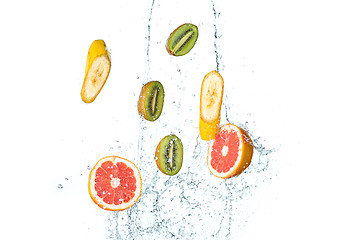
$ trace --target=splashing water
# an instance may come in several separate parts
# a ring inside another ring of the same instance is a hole
[[[193,74],[204,65],[203,60],[197,50],[201,52],[200,46],[196,46],[187,56],[176,58],[167,55],[163,42],[159,41],[156,34],[166,26],[170,26],[167,30],[171,29],[174,24],[163,20],[160,16],[162,10],[159,4],[155,5],[155,0],[149,0],[146,39],[143,84],[151,80],[160,80],[164,86],[165,92],[165,100],[162,114],[159,119],[154,122],[150,122],[139,117],[138,139],[137,146],[129,148],[136,151],[137,159],[131,159],[139,168],[142,179],[142,193],[137,203],[132,207],[120,212],[106,212],[108,231],[107,239],[117,240],[122,239],[238,239],[239,232],[245,228],[253,208],[251,204],[252,197],[274,176],[273,161],[271,154],[275,149],[268,150],[262,143],[259,137],[255,136],[252,132],[248,122],[244,123],[238,120],[237,109],[228,97],[232,87],[226,87],[224,91],[222,121],[230,122],[246,130],[253,141],[254,152],[251,164],[241,175],[228,179],[220,179],[213,176],[207,168],[207,156],[208,142],[201,140],[198,130],[199,106],[201,78],[195,86]],[[168,176],[161,173],[156,166],[154,158],[156,146],[163,137],[170,134],[175,134],[182,140],[184,151],[184,159],[182,168],[176,176]],[[216,70],[222,73],[226,70],[221,52],[221,15],[214,0],[210,0],[206,10],[213,19],[212,27],[213,31],[213,48]],[[124,144],[117,141],[108,150],[112,149]],[[160,57],[152,55],[152,48],[161,53]],[[200,21],[196,23],[206,29],[206,24]],[[158,62],[165,59],[168,65]],[[59,183],[58,188],[62,189],[63,185]],[[182,61],[190,62],[185,66]],[[92,169],[87,165],[87,171]],[[160,45],[163,49],[157,50]],[[200,39],[202,33],[200,28]]]
[[[222,57],[219,51],[219,41],[221,37],[221,34],[219,33],[220,29],[218,27],[218,19],[220,15],[220,13],[216,11],[215,4],[213,0],[211,0],[213,13],[214,17],[214,23],[213,21],[214,29],[214,46],[216,65],[216,70],[219,72],[223,70],[224,68],[224,66],[221,61],[222,59]],[[221,70],[220,68],[221,66]]]
[[[149,122],[140,118],[139,124],[138,155],[137,164],[141,173],[143,184],[142,194],[138,202],[131,208],[121,212],[109,213],[108,218],[109,230],[109,239],[234,239],[236,235],[247,224],[247,217],[252,213],[248,209],[252,195],[257,187],[267,181],[273,174],[269,167],[271,150],[266,149],[256,137],[251,134],[246,123],[232,122],[241,127],[248,131],[255,148],[252,162],[249,168],[239,176],[228,179],[218,179],[209,173],[206,162],[208,143],[200,139],[198,132],[197,121],[192,120],[198,118],[196,107],[193,103],[198,101],[199,96],[198,89],[186,89],[186,79],[192,73],[174,63],[176,73],[169,77],[171,81],[177,83],[174,87],[165,87],[166,96],[165,101],[173,104],[164,107],[163,115],[155,122]],[[184,160],[183,167],[177,175],[169,177],[161,173],[157,168],[154,159],[156,146],[162,137],[169,134],[176,134],[182,141],[184,145]],[[215,1],[211,0],[211,6],[214,18],[214,45],[216,68],[218,72],[225,69],[219,45],[219,41],[221,37],[219,25],[220,12],[216,12]],[[150,80],[150,70],[153,65],[150,54],[150,49],[153,45],[150,36],[153,23],[155,1],[152,0],[149,9],[148,27],[146,49],[146,66],[143,84]],[[226,92],[223,104],[226,122],[231,122],[228,113],[231,107]],[[197,60],[195,55],[191,60]]]

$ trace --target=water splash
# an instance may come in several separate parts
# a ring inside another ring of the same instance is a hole
[[[221,12],[220,12],[216,9],[214,0],[211,0],[212,8],[214,19],[213,18],[214,34],[214,49],[215,55],[216,69],[221,75],[224,70],[225,70],[225,66],[223,62],[223,57],[221,53],[220,43],[219,42],[221,38],[222,34],[220,33],[221,29],[221,27],[219,27],[220,23],[220,19],[219,18],[221,14]],[[224,90],[223,103],[225,118],[228,123],[230,122],[229,111],[230,107],[228,103],[230,102],[228,97],[227,90],[227,83],[225,78]]]
[[[81,171],[80,173],[68,175],[69,176],[64,177],[64,181],[59,182],[57,185],[58,190],[59,189],[63,189],[66,188],[68,184],[72,184],[75,181],[77,181],[84,176],[88,175],[89,171],[90,173],[91,168],[90,166],[86,166],[86,170]]]
[[[151,24],[152,16],[155,0],[152,0],[150,7],[148,21],[147,30],[147,35],[146,40],[147,38],[146,55],[146,65],[145,80],[142,82],[145,83],[146,83],[150,72],[150,53],[151,33]]]
[[[253,140],[254,154],[251,165],[239,176],[224,180],[216,178],[208,171],[206,158],[208,146],[208,142],[201,140],[198,133],[198,126],[192,122],[196,113],[195,106],[179,100],[188,96],[188,102],[198,101],[196,93],[185,91],[186,80],[188,76],[187,70],[176,66],[175,71],[181,77],[177,79],[175,88],[177,92],[172,92],[172,96],[167,95],[167,100],[175,111],[166,112],[154,123],[146,121],[139,117],[139,132],[137,146],[137,157],[135,161],[141,173],[143,186],[142,193],[137,203],[132,207],[120,212],[109,212],[107,216],[108,228],[108,239],[230,239],[237,239],[237,234],[246,227],[248,217],[251,213],[251,199],[259,187],[264,185],[273,174],[271,154],[274,150],[268,149],[262,144],[261,139],[251,132],[247,123],[243,123],[236,120],[235,115],[229,116],[228,112],[233,108],[226,92],[223,103],[226,121],[231,122],[245,129]],[[159,172],[154,161],[154,154],[156,146],[161,137],[171,133],[183,136],[185,153],[183,167],[177,175],[169,177]],[[214,0],[210,0],[214,18],[214,45],[216,70],[222,73],[225,69],[219,41],[221,37],[219,23],[220,12],[216,8]],[[151,40],[151,30],[155,0],[151,0],[149,9],[147,25],[145,75],[143,79],[143,84],[150,80],[151,58],[150,54]]]
[[[119,240],[121,240],[122,239],[120,234],[119,231],[118,217],[119,213],[117,212],[112,213],[114,214],[108,215],[107,221],[109,225],[108,232],[109,232],[109,236],[108,239]]]
[[[236,234],[246,227],[248,217],[251,213],[250,203],[253,195],[257,193],[257,189],[267,183],[270,178],[275,174],[272,168],[273,159],[271,153],[276,150],[266,148],[259,137],[252,133],[247,122],[243,123],[238,121],[235,114],[229,115],[230,110],[234,110],[225,91],[223,106],[225,110],[225,118],[227,122],[232,122],[248,131],[255,149],[251,165],[239,176],[228,179],[219,179],[210,174],[206,161],[208,142],[202,141],[198,133],[197,121],[191,122],[198,117],[196,107],[179,100],[181,97],[188,98],[188,102],[198,101],[198,95],[190,89],[186,90],[184,86],[189,75],[185,67],[176,66],[175,73],[180,76],[174,87],[177,91],[172,93],[174,96],[171,107],[177,110],[167,114],[165,111],[156,124],[148,122],[139,117],[139,132],[137,146],[137,156],[136,163],[140,170],[143,180],[143,190],[138,202],[132,207],[120,212],[106,212],[106,218],[108,225],[108,232],[107,239],[115,240],[126,239],[237,239]],[[183,136],[184,146],[188,151],[183,167],[177,175],[170,177],[159,172],[154,161],[154,151],[161,134],[156,133],[161,129],[164,136],[171,132]],[[219,72],[226,70],[224,65],[219,41],[221,37],[219,23],[220,12],[216,8],[214,0],[210,0],[214,18],[214,43],[216,67]],[[150,63],[151,31],[153,11],[155,0],[150,2],[147,32],[145,70],[145,75],[142,82],[146,83],[150,77]],[[175,116],[174,123],[168,123],[164,118],[171,114]],[[65,184],[59,184],[57,188],[62,189]],[[113,150],[114,146],[108,146],[108,151]],[[86,166],[87,171],[91,170],[91,166]],[[179,113],[187,111],[186,116]],[[121,144],[116,140],[115,146]],[[196,61],[196,56],[191,59]]]
[[[221,13],[216,10],[214,0],[211,0],[213,13],[214,17],[213,23],[214,29],[214,45],[216,61],[216,69],[219,73],[220,72],[223,70],[224,70],[224,66],[222,62],[222,56],[219,51],[219,41],[222,35],[220,33],[220,29],[218,26],[219,18],[220,14]]]
[[[147,35],[146,40],[147,38],[146,45],[146,56],[145,71],[145,75],[142,81],[142,85],[149,81],[150,67],[150,55],[151,35],[151,24],[153,9],[154,8],[155,0],[152,0],[149,9],[149,15],[147,25]],[[138,154],[138,158],[136,159],[141,159],[141,153],[143,152],[144,134],[144,130],[146,130],[146,126],[144,126],[144,120],[145,119],[139,118],[139,129],[138,146],[138,150],[137,148]],[[141,169],[141,160],[137,165],[139,169],[140,171]]]
[[[233,231],[243,229],[246,224],[248,202],[259,184],[262,184],[267,178],[263,176],[269,166],[269,160],[262,157],[270,152],[261,145],[254,144],[258,156],[254,156],[254,163],[244,172],[239,176],[224,180],[216,178],[209,173],[206,164],[206,157],[207,143],[202,141],[198,141],[194,160],[194,165],[181,170],[177,175],[170,177],[164,175],[155,169],[141,173],[144,177],[142,194],[138,202],[131,208],[121,212],[110,213],[108,218],[110,230],[109,239],[167,239],[171,238],[178,239],[234,239]],[[148,154],[143,153],[143,157]]]

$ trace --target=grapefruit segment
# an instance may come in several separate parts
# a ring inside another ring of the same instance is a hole
[[[253,152],[253,145],[251,140],[246,131],[239,127],[235,125],[229,123],[222,126],[219,131],[215,137],[215,139],[211,141],[209,145],[207,161],[210,172],[214,175],[221,178],[229,178],[238,175],[243,171],[250,165]]]
[[[100,159],[90,172],[89,179],[89,194],[93,201],[100,207],[106,210],[117,211],[123,210],[129,208],[138,200],[141,194],[142,183],[140,173],[135,164],[126,159],[115,156],[108,156]]]

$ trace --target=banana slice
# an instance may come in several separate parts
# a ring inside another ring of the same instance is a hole
[[[200,135],[202,139],[207,141],[215,138],[215,136],[219,129],[220,119],[220,113],[223,95],[224,82],[222,76],[218,72],[214,70],[205,75],[201,88],[200,105],[200,120],[199,125]]]
[[[85,77],[81,91],[81,98],[85,103],[89,103],[93,102],[101,90],[105,83],[108,77],[111,68],[111,64],[109,54],[106,47],[104,40],[94,40],[89,49],[87,59],[85,73]]]

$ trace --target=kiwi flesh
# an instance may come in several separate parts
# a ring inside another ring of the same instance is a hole
[[[183,146],[181,141],[176,135],[172,134],[165,137],[160,141],[158,145],[156,150],[155,157],[156,163],[160,171],[167,175],[176,175],[180,170],[182,166],[183,158]]]
[[[187,23],[180,26],[173,31],[170,35],[167,41],[166,48],[169,54],[171,55],[178,56],[182,56],[188,53],[194,46],[197,40],[198,36],[198,27],[190,23]]]
[[[154,121],[158,119],[161,115],[164,101],[164,89],[162,84],[158,81],[153,81],[146,83],[142,88],[138,103],[138,110],[140,115],[145,119],[150,121]]]

